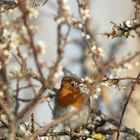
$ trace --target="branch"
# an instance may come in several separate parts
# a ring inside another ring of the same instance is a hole
[[[140,55],[140,51],[136,51],[133,55],[123,60],[115,65],[116,66],[122,66],[126,63],[129,62],[130,64],[130,60],[131,61],[136,58],[136,57]]]
[[[92,110],[91,114],[92,113],[97,115],[97,117],[100,117],[101,121],[100,119],[100,123],[104,122],[105,123],[109,123],[113,125],[114,126],[116,127],[114,130],[114,128],[110,127],[112,128],[107,128],[99,125],[99,123],[97,127],[96,126],[94,131],[97,133],[101,133],[107,135],[111,135],[115,132],[118,132],[118,128],[117,130],[116,128],[119,127],[120,127],[120,132],[121,132],[132,135],[133,136],[138,140],[140,140],[140,133],[134,129],[129,128],[126,126],[122,124],[113,118],[110,117],[106,115],[102,112],[100,111]],[[93,119],[95,119],[94,117]]]
[[[35,107],[35,106],[38,102],[38,101],[43,94],[45,92],[46,88],[42,87],[39,92],[37,96],[36,94],[36,97],[22,109],[19,113],[17,117],[17,119],[18,121],[23,118],[26,113],[34,107]]]
[[[23,15],[22,18],[25,28],[26,26],[27,32],[30,40],[29,44],[30,42],[30,47],[32,48],[35,61],[37,69],[40,75],[41,79],[43,85],[45,85],[44,81],[45,81],[41,68],[38,57],[36,47],[34,42],[32,30],[30,28],[28,22],[28,9],[26,7],[26,2],[23,0],[19,0],[19,7]]]
[[[117,132],[117,136],[116,140],[119,140],[120,132],[120,127],[122,123],[123,118],[128,104],[132,95],[132,94],[135,89],[135,87],[139,79],[140,75],[140,72],[137,77],[137,81],[133,82],[131,88],[131,90],[125,104],[124,103],[124,108],[123,108],[121,117],[119,123],[118,131]]]

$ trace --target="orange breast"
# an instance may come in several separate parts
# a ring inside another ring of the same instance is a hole
[[[73,107],[79,108],[83,102],[84,100],[84,99],[83,95],[81,95],[79,90],[76,92],[73,90],[66,88],[61,88],[58,96],[58,102],[60,106],[64,108],[69,106],[70,105],[75,106]]]

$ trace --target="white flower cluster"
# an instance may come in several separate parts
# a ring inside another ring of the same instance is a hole
[[[89,94],[89,90],[87,86],[83,83],[79,85],[80,90],[82,94],[87,95]]]
[[[25,122],[20,124],[19,123],[18,130],[18,134],[19,136],[23,136],[28,137],[26,136],[31,136],[30,128],[31,130],[29,122]]]
[[[38,46],[40,50],[40,54],[42,55],[46,54],[46,47],[45,42],[44,42],[40,40],[37,42],[37,46]]]
[[[57,24],[60,24],[64,22],[69,23],[71,23],[72,22],[71,17],[71,9],[68,3],[68,0],[58,0],[59,7],[58,8],[58,17],[57,15],[56,20]]]
[[[95,90],[93,91],[93,95],[95,99],[99,99],[98,98],[102,93],[101,85],[102,86],[101,84],[97,84]]]
[[[59,78],[59,77],[64,75],[63,70],[62,64],[61,66],[60,64],[57,68],[57,71],[54,75],[55,79]]]
[[[91,85],[89,84],[93,83],[93,80],[88,77],[84,77],[86,78],[81,80],[84,81],[79,85],[81,93],[85,95],[88,95],[89,93],[89,87],[86,85]]]
[[[37,18],[39,14],[38,10],[34,8],[31,8],[30,6],[29,11],[30,9],[29,17],[32,18]]]
[[[87,40],[91,39],[91,36],[88,34],[84,32],[82,32],[81,35],[85,40]]]
[[[3,123],[6,125],[8,125],[8,118],[6,114],[2,113],[0,115],[0,126],[4,124]]]
[[[68,0],[59,0],[58,2],[60,10],[59,8],[59,14],[62,16],[66,17],[71,15],[71,9],[68,3]]]
[[[0,92],[0,99],[4,97],[4,93],[1,89]]]
[[[81,6],[80,10],[81,16],[84,21],[88,19],[89,17],[90,19],[90,12],[89,8],[82,8]]]
[[[72,22],[75,27],[81,29],[83,28],[83,25],[82,21],[74,17],[72,17]]]

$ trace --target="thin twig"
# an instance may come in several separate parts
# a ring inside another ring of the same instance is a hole
[[[136,51],[133,55],[127,58],[116,64],[115,63],[115,67],[119,66],[123,66],[124,64],[128,62],[129,64],[130,62],[131,61],[136,58],[136,57],[140,55],[140,51]]]
[[[31,137],[34,138],[37,136],[42,134],[46,132],[51,128],[54,126],[55,126],[60,123],[65,122],[63,121],[67,120],[72,117],[72,116],[77,114],[77,112],[78,114],[81,108],[79,108],[79,109],[68,114],[64,115],[64,116],[57,119],[44,126],[41,128],[36,129],[35,131]]]
[[[17,119],[18,120],[22,119],[26,113],[34,107],[35,107],[35,106],[39,100],[41,96],[42,96],[46,89],[47,88],[42,87],[39,92],[37,96],[36,94],[36,97],[22,109],[19,113]]]
[[[15,101],[16,99],[15,105],[16,103],[15,108],[15,114],[17,114],[19,107],[19,103],[18,99],[19,93],[19,79],[17,79],[16,90]]]
[[[42,5],[43,6],[49,1],[47,0],[45,0]]]
[[[49,83],[52,83],[53,85],[54,81],[54,77],[58,70],[58,68],[63,58],[64,50],[64,48],[67,43],[67,39],[70,33],[71,28],[70,27],[68,24],[68,28],[67,32],[64,37],[64,43],[62,43],[62,37],[61,39],[62,34],[61,33],[61,29],[63,25],[64,24],[60,24],[59,26],[58,24],[57,31],[57,36],[58,40],[57,45],[57,56],[56,61],[54,65],[53,69],[50,74],[48,78]]]
[[[107,78],[101,81],[102,82],[110,81],[108,82],[115,81],[119,81],[117,82],[122,81],[126,81],[131,80],[140,82],[140,79],[137,79],[137,77],[131,77],[127,76],[129,77],[123,77],[111,78]]]
[[[26,26],[27,32],[30,40],[29,44],[30,42],[30,47],[32,48],[35,61],[36,65],[37,68],[40,75],[43,86],[45,83],[44,82],[44,78],[40,65],[38,58],[38,57],[35,44],[34,41],[32,32],[29,26],[27,18],[28,18],[27,14],[27,10],[26,5],[24,0],[19,0],[19,6],[21,11],[23,15],[22,17],[25,28]]]
[[[35,129],[34,122],[35,121],[34,118],[34,114],[32,112],[31,117],[31,133],[33,133]]]
[[[137,77],[137,81],[133,82],[131,86],[131,90],[125,103],[122,111],[121,117],[119,123],[117,134],[116,140],[119,140],[120,134],[120,127],[122,123],[123,119],[126,109],[131,97],[133,92],[135,89],[135,87],[139,79],[140,75],[140,72]]]
[[[30,88],[32,87],[30,86],[39,87],[39,85],[32,84],[34,85],[28,85],[19,87],[18,90],[18,91]],[[16,92],[17,92],[17,89],[13,90]]]

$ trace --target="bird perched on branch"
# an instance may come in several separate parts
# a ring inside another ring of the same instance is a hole
[[[74,76],[66,76],[62,79],[61,84],[61,86],[56,95],[55,100],[55,104],[53,112],[53,118],[56,119],[64,116],[71,113],[71,112],[78,111],[76,114],[74,114],[71,116],[66,120],[64,120],[64,125],[68,126],[69,127],[73,130],[77,129],[81,126],[85,125],[88,122],[90,114],[89,106],[85,101],[85,100],[87,96],[87,91],[83,89],[85,88],[83,83],[82,83],[81,79],[78,78]]]

